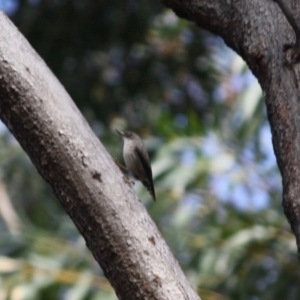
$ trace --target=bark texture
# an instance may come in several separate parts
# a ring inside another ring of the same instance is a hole
[[[258,79],[264,92],[268,117],[271,127],[274,150],[282,177],[283,189],[283,208],[288,220],[295,235],[298,250],[300,254],[300,103],[300,91],[299,87],[300,63],[291,63],[294,50],[284,45],[296,43],[296,36],[292,27],[280,6],[273,0],[240,0],[236,1],[226,0],[163,0],[164,4],[173,9],[177,14],[222,37],[229,46],[242,56]],[[296,0],[285,0],[284,2],[293,13],[295,20],[300,20],[300,2]]]
[[[52,187],[54,192],[86,241],[87,246],[101,266],[120,299],[152,299],[167,300],[200,299],[187,281],[177,262],[150,217],[130,186],[124,183],[122,174],[82,116],[64,89],[44,63],[5,15],[0,11],[0,117],[14,135],[30,157],[42,176]]]

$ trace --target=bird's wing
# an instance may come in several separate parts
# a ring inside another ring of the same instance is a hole
[[[150,163],[145,157],[141,151],[138,147],[135,147],[135,151],[141,163],[146,174],[147,178],[150,181],[144,182],[142,183],[147,187],[154,199],[155,200],[156,200],[154,187],[152,175],[152,171]]]

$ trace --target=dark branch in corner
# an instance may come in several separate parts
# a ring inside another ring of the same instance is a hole
[[[291,63],[296,63],[300,61],[300,26],[294,16],[290,7],[288,7],[285,0],[272,0],[277,3],[280,8],[290,24],[294,31],[296,36],[296,42],[293,44],[285,44],[284,49],[285,51],[290,49],[292,50],[291,57]]]

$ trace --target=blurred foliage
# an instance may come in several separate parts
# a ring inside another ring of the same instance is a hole
[[[0,5],[6,12],[49,66],[68,91],[112,156],[120,158],[122,142],[113,130],[128,128],[141,134],[144,138],[152,159],[157,200],[154,204],[145,188],[138,182],[134,188],[147,207],[192,284],[197,287],[202,300],[249,299],[298,299],[299,281],[295,242],[281,208],[281,182],[273,153],[269,128],[266,120],[261,90],[256,80],[240,58],[226,47],[220,39],[177,17],[158,2],[121,1],[61,0],[0,0]],[[5,129],[1,127],[0,146],[0,300],[51,299],[83,300],[98,299],[116,299],[115,294],[72,223],[17,143]]]

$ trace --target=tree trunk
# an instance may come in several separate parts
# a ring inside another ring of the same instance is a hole
[[[298,250],[300,254],[300,100],[299,77],[300,72],[299,57],[299,26],[298,22],[300,15],[300,2],[295,0],[274,1],[268,0],[241,0],[237,1],[207,0],[162,0],[165,4],[174,10],[178,15],[194,22],[198,25],[222,37],[229,46],[242,56],[258,79],[264,92],[268,118],[271,126],[273,145],[279,168],[281,172],[283,185],[283,208],[288,220],[295,235]]]
[[[30,157],[42,176],[47,181],[85,239],[87,245],[107,276],[120,299],[167,299],[200,299],[187,281],[177,262],[148,214],[131,187],[124,182],[123,175],[78,110],[66,92],[41,59],[4,14],[0,11],[0,117],[10,130]]]

